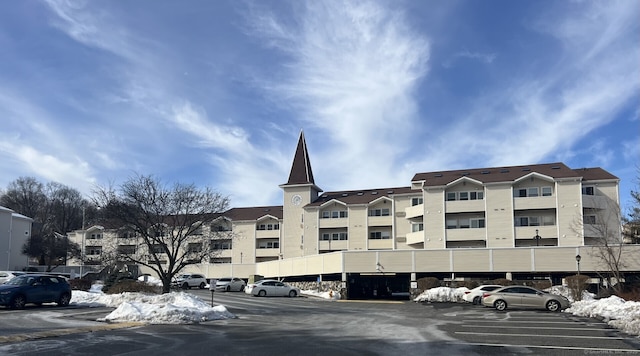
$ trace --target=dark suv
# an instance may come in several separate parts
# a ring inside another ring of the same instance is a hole
[[[64,277],[42,274],[25,274],[13,278],[4,284],[0,285],[0,305],[2,305],[17,309],[23,309],[27,303],[32,303],[40,306],[43,303],[54,302],[61,306],[67,306],[71,299],[71,288],[67,281]]]

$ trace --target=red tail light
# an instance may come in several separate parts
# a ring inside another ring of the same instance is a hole
[[[483,293],[482,298],[485,298],[491,295],[490,293]]]
[[[471,292],[469,291],[465,291],[464,294],[468,294]]]

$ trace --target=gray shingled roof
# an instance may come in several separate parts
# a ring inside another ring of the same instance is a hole
[[[420,173],[414,175],[412,182],[424,181],[424,186],[443,186],[455,181],[463,177],[467,177],[484,183],[501,182],[511,182],[530,174],[534,172],[557,179],[574,177],[588,180],[618,179],[618,178],[600,168],[571,169],[561,162],[541,164],[487,168],[470,169]]]
[[[421,190],[412,190],[411,187],[398,187],[394,188],[381,188],[377,189],[355,190],[346,191],[326,192],[322,194],[313,202],[306,206],[319,206],[324,203],[335,199],[349,205],[352,204],[367,204],[381,197],[400,194],[415,193],[419,194]]]
[[[283,218],[283,206],[264,206],[262,207],[253,207],[237,208],[233,208],[224,213],[223,215],[228,218],[235,221],[252,220],[256,220],[267,215],[273,216],[279,219]]]

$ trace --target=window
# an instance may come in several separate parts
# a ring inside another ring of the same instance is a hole
[[[197,253],[202,252],[202,243],[189,243],[187,247],[187,251],[190,253]]]
[[[471,224],[471,228],[485,228],[485,219],[483,218],[480,218],[476,219],[472,219],[470,220]]]
[[[545,226],[551,226],[555,225],[554,218],[553,216],[543,216],[542,219],[542,225]]]
[[[515,226],[529,226],[529,218],[527,217],[516,217],[515,220]]]
[[[136,246],[134,245],[119,245],[117,248],[117,252],[120,254],[135,254],[136,252]]]
[[[456,193],[454,192],[447,192],[446,195],[446,200],[449,201],[455,201],[456,199]]]
[[[338,233],[332,233],[331,235],[331,239],[334,240],[347,240],[347,233],[345,232],[342,232]]]
[[[585,215],[584,218],[584,224],[590,224],[592,225],[596,224],[596,216],[594,215]]]
[[[470,219],[459,219],[458,224],[459,224],[459,228],[463,229],[470,228]]]
[[[540,220],[538,216],[531,216],[533,217],[529,217],[529,226],[540,226]]]
[[[134,231],[126,230],[121,230],[120,232],[119,230],[117,237],[120,238],[134,238],[136,237],[136,233]]]
[[[542,196],[552,196],[552,187],[543,187],[541,188],[542,194]]]
[[[279,248],[279,242],[277,241],[261,241],[258,246],[259,249],[270,249]]]
[[[211,240],[210,242],[212,251],[213,250],[225,250],[232,249],[232,243],[230,239],[225,239],[227,240]]]
[[[347,218],[348,216],[348,211],[344,210],[340,210],[342,211],[323,211],[321,217],[322,219],[335,218]]]
[[[469,200],[469,196],[468,192],[459,192],[458,196],[460,201],[465,200]]]
[[[328,233],[323,233],[320,238],[321,241],[326,241],[330,240],[330,234]]]
[[[385,209],[373,209],[369,210],[369,216],[389,216],[390,214],[390,212],[388,208],[383,208]]]
[[[100,233],[93,233],[87,238],[92,239],[100,239],[102,238],[102,234]]]
[[[527,195],[527,189],[518,189],[514,191],[516,195],[514,196],[519,197],[526,197]]]
[[[99,246],[87,246],[86,249],[86,254],[91,256],[100,255],[102,251],[102,248]]]
[[[258,224],[257,230],[266,230],[266,225],[264,224],[260,224],[259,226]]]
[[[423,223],[413,223],[412,226],[412,232],[414,232],[423,231],[424,229]]]
[[[477,191],[474,191],[469,193],[470,195],[470,200],[483,200],[483,192],[481,191],[475,192]]]
[[[482,191],[462,191],[460,192],[447,192],[446,195],[446,200],[449,201],[454,201],[458,200],[462,201],[473,200],[483,200],[484,198],[484,192]]]
[[[151,252],[154,254],[164,253],[165,251],[161,244],[155,244],[151,246]]]
[[[423,204],[423,198],[421,197],[419,198],[412,198],[411,203],[412,206],[414,206],[418,205]]]
[[[595,190],[593,186],[584,186],[586,187],[582,187],[582,194],[585,195],[595,195]]]
[[[383,240],[390,239],[390,232],[388,231],[378,231],[376,232],[370,232],[370,237],[368,238],[372,239]]]
[[[535,197],[539,196],[539,191],[537,187],[531,187],[527,189],[527,196],[530,197]]]
[[[456,229],[457,227],[457,220],[449,219],[446,221],[447,227],[447,229]]]

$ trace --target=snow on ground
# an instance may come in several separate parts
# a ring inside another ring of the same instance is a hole
[[[141,293],[134,293],[130,292],[117,294],[106,294],[102,292],[100,285],[94,285],[89,292],[73,290],[71,304],[93,307],[112,307],[116,309],[100,320],[110,322],[136,321],[154,324],[182,324],[224,319],[235,318],[223,305],[212,306],[197,296],[182,292],[175,292],[158,295],[152,295]]]
[[[640,302],[627,301],[616,296],[596,300],[593,294],[586,292],[583,295],[583,300],[576,302],[572,300],[569,289],[565,286],[555,286],[545,289],[551,293],[566,296],[572,302],[571,307],[563,311],[574,315],[602,319],[612,327],[619,329],[627,333],[635,335],[640,335]],[[437,287],[425,291],[413,300],[416,302],[464,302],[462,296],[467,289],[466,287],[455,288],[443,287]]]
[[[117,308],[101,320],[109,322],[138,321],[153,324],[178,324],[195,323],[212,320],[235,318],[223,305],[212,306],[202,299],[192,294],[181,292],[175,292],[159,295],[153,295],[137,293],[106,294],[101,291],[102,285],[93,285],[89,292],[79,291],[73,291],[71,303],[77,305],[92,307],[109,307]],[[571,307],[563,311],[574,315],[602,319],[610,325],[630,334],[640,335],[640,302],[627,301],[617,296],[596,300],[592,293],[584,293],[582,301],[572,302]],[[457,288],[441,287],[428,289],[413,300],[417,302],[463,302],[462,295],[470,289],[463,287]],[[327,292],[319,292],[311,290],[303,290],[301,294],[327,299],[341,299],[340,293],[331,291]],[[562,295],[571,300],[568,288],[563,286],[555,286],[546,290],[552,293]],[[151,283],[155,281],[146,281]]]

